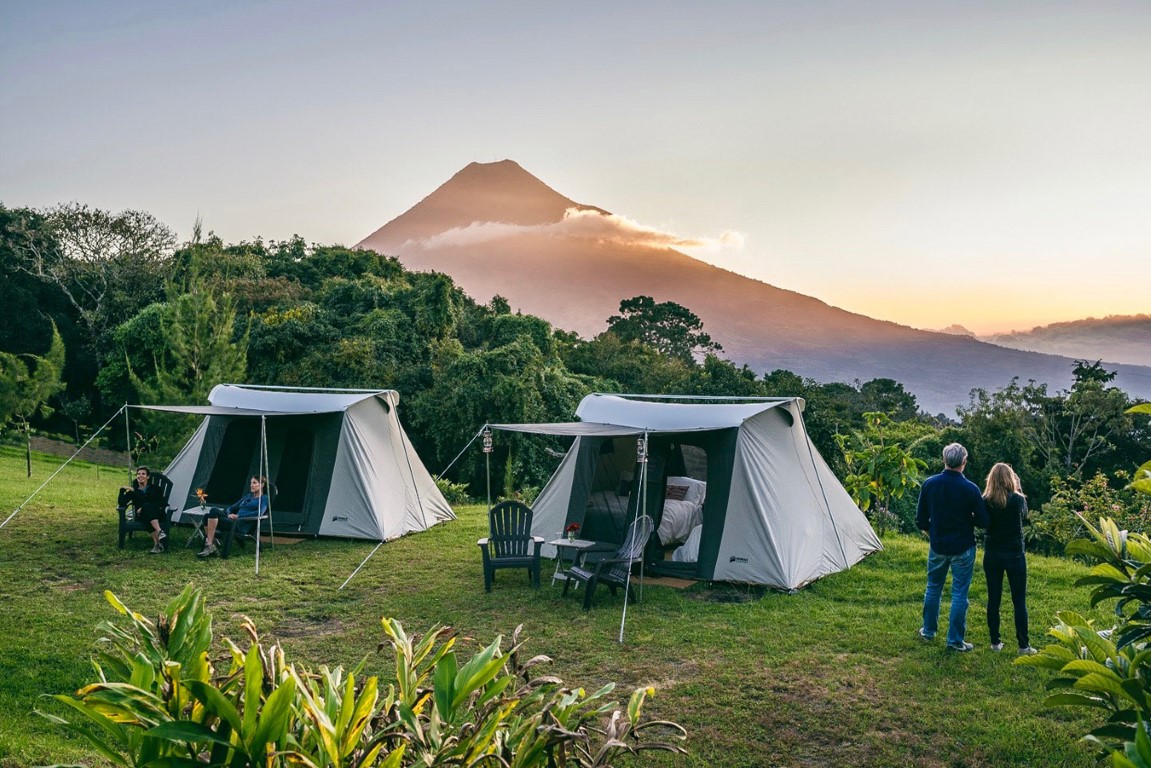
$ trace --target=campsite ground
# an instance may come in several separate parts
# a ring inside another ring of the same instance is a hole
[[[629,609],[625,644],[616,643],[622,601],[602,593],[590,613],[582,612],[579,599],[547,585],[535,593],[522,573],[500,571],[492,594],[484,594],[476,539],[486,531],[482,507],[462,507],[458,521],[386,544],[342,591],[338,587],[375,546],[366,542],[310,540],[264,552],[258,577],[250,550],[231,559],[202,561],[183,546],[188,530],[175,529],[172,552],[152,557],[141,535],[118,551],[112,500],[126,472],[79,463],[68,467],[0,532],[0,767],[73,762],[100,764],[88,748],[30,711],[53,706],[41,694],[73,691],[92,678],[88,660],[98,622],[115,618],[101,594],[110,589],[134,609],[152,616],[190,581],[206,589],[217,635],[241,639],[239,616],[250,615],[265,636],[280,639],[291,661],[350,665],[376,652],[382,614],[399,618],[411,632],[444,623],[457,628],[473,648],[524,623],[529,653],[554,657],[553,672],[570,684],[593,688],[612,680],[626,689],[651,684],[658,690],[647,714],[677,720],[689,730],[689,758],[654,758],[643,765],[708,766],[1093,766],[1091,750],[1076,741],[1094,722],[1076,711],[1044,711],[1046,673],[1012,665],[1014,653],[990,653],[983,618],[985,593],[981,577],[973,586],[969,636],[977,651],[960,656],[916,640],[926,547],[919,538],[885,537],[886,551],[792,595],[727,586],[700,585],[686,590],[647,586],[641,603]],[[1030,579],[1033,643],[1038,643],[1057,609],[1087,610],[1085,590],[1071,586],[1086,569],[1068,560],[1032,557]],[[37,457],[32,480],[25,478],[21,453],[0,446],[0,519],[9,515],[60,463],[53,457]]]

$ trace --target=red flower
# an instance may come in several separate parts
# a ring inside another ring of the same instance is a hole
[[[581,526],[577,523],[573,522],[566,527],[564,531],[571,533],[578,532]]]

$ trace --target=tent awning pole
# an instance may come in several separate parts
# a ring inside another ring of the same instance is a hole
[[[647,487],[648,461],[648,434],[646,431],[639,439],[637,445],[637,460],[640,464],[640,496],[632,522],[632,533],[637,532],[635,526],[641,514],[646,515]],[[626,579],[618,642],[623,644],[628,604],[630,595],[631,571],[631,565],[629,561]],[[641,575],[643,566],[643,557],[641,553]]]
[[[260,419],[261,427],[261,434],[260,453],[258,473],[264,482],[262,492],[267,504],[267,509],[270,531],[274,533],[274,527],[271,515],[271,482],[269,474],[266,437],[266,416],[261,415]],[[257,515],[255,535],[255,574],[259,574],[261,550],[261,536],[259,514],[259,504],[257,504]]]
[[[126,403],[121,407],[125,417],[126,448],[128,472],[131,476],[133,467],[132,464],[132,451],[131,434],[129,422],[128,404]]]

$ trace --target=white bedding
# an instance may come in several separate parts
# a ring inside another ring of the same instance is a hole
[[[683,545],[679,547],[672,553],[672,562],[697,562],[700,544],[702,529],[702,525],[694,527]]]
[[[693,528],[701,523],[702,501],[665,499],[662,520],[657,531],[661,544],[665,546],[682,541],[687,538]],[[626,514],[629,498],[613,494],[597,492],[589,499],[589,510],[597,510],[612,513],[618,517]]]
[[[693,528],[701,523],[701,504],[693,501],[669,499],[665,500],[662,520],[657,532],[661,542],[664,546],[685,540]]]

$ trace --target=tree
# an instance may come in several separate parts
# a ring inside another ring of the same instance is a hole
[[[146,212],[128,210],[115,214],[77,203],[68,203],[40,212],[39,227],[26,216],[9,225],[18,256],[17,268],[58,287],[76,310],[99,363],[105,358],[107,333],[145,305],[158,298],[164,279],[162,268],[174,248],[176,236],[163,224]]]
[[[49,351],[42,357],[29,354],[19,355],[0,351],[0,429],[14,419],[25,435],[27,476],[31,477],[31,439],[30,420],[36,414],[47,415],[50,411],[48,400],[63,389],[62,373],[65,360],[65,347],[59,333],[54,329]]]
[[[1037,431],[1036,447],[1052,468],[1057,467],[1064,475],[1081,479],[1088,468],[1098,468],[1098,461],[1113,445],[1110,438],[1131,426],[1129,417],[1125,413],[1129,403],[1127,395],[1117,388],[1106,386],[1116,375],[1104,370],[1099,362],[1093,364],[1077,361],[1073,366],[1075,381],[1070,391],[1047,397],[1044,387],[1032,399]]]
[[[882,536],[886,531],[887,525],[894,520],[891,514],[891,504],[921,484],[927,464],[910,453],[898,438],[910,436],[905,426],[893,423],[889,415],[880,412],[869,412],[864,414],[866,429],[836,436],[849,471],[844,481],[845,486],[860,509],[870,516]]]
[[[969,476],[979,478],[985,476],[995,462],[1009,463],[1020,477],[1024,488],[1030,497],[1029,505],[1037,509],[1046,498],[1050,475],[1037,449],[1038,432],[1030,399],[1039,392],[1033,385],[1020,386],[1016,378],[1009,385],[993,392],[982,389],[972,389],[969,405],[956,409],[962,421],[962,433],[959,439],[969,450]]]
[[[217,384],[245,380],[247,367],[247,334],[234,341],[236,313],[233,300],[228,294],[216,294],[197,281],[192,283],[189,291],[180,295],[168,304],[161,320],[164,343],[161,351],[153,350],[154,376],[145,378],[133,371],[130,376],[142,397],[153,402],[170,403],[201,404],[206,401],[211,389]]]
[[[756,397],[764,396],[764,389],[753,370],[746,365],[738,367],[730,361],[719,358],[713,354],[707,354],[702,364],[691,369],[685,389],[686,393],[709,396]]]
[[[147,369],[138,371],[128,363],[130,380],[144,402],[172,404],[204,404],[214,385],[246,380],[248,336],[246,331],[238,340],[234,339],[236,313],[234,303],[229,294],[217,294],[195,279],[188,290],[159,309],[161,342],[157,348],[151,348],[152,360]],[[151,431],[144,439],[157,439],[161,446],[177,446],[181,434],[186,431],[188,419],[155,413],[142,418]]]
[[[650,296],[638,296],[620,302],[620,315],[609,316],[607,332],[614,334],[624,341],[637,341],[653,347],[666,355],[692,363],[696,355],[722,351],[722,346],[714,341],[702,330],[703,324],[700,318],[684,306],[671,301],[658,303]]]
[[[73,424],[76,443],[79,447],[80,444],[80,425],[91,415],[92,409],[91,400],[87,394],[82,394],[75,398],[61,397],[59,411]]]
[[[637,341],[625,341],[613,333],[604,333],[589,341],[578,340],[563,343],[561,352],[565,365],[573,373],[595,378],[604,383],[594,385],[598,391],[617,391],[643,393],[658,393],[681,392],[695,364],[662,354],[652,347]]]
[[[863,383],[859,388],[862,397],[866,404],[868,411],[888,413],[896,421],[905,421],[917,418],[918,408],[915,395],[907,392],[902,383],[889,378],[878,378]]]

